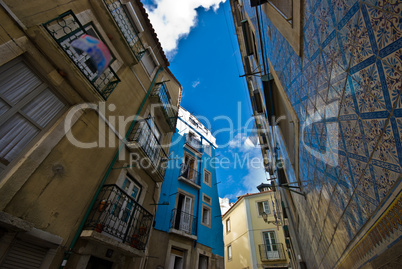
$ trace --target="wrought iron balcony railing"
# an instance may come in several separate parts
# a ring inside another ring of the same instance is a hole
[[[183,163],[181,166],[180,178],[181,177],[182,177],[186,179],[199,186],[200,186],[200,173],[196,170],[192,168],[187,164]]]
[[[192,147],[194,149],[198,151],[200,151],[200,141],[198,140],[193,136],[189,134],[187,134],[186,139],[186,143]]]
[[[98,232],[107,234],[111,237],[130,246],[143,251],[146,247],[148,238],[153,221],[153,215],[150,213],[134,200],[131,196],[127,194],[116,185],[110,185],[104,185],[86,222],[85,229],[89,229]]]
[[[138,32],[136,27],[130,18],[130,16],[125,8],[122,4],[120,0],[103,0],[106,6],[113,18],[125,40],[139,62],[145,53],[145,49],[143,44],[141,40],[138,35]]]
[[[154,133],[154,132],[148,121],[149,120],[142,120],[137,123],[134,128],[128,140],[137,142],[149,159],[154,167],[156,172],[157,170],[163,178],[165,174],[168,158],[167,154],[162,147],[160,142]]]
[[[106,101],[110,95],[120,81],[120,80],[112,68],[108,67],[101,73],[98,72],[92,60],[88,54],[71,46],[70,43],[83,35],[88,33],[86,29],[91,29],[92,36],[97,34],[94,28],[90,26],[86,27],[81,25],[74,13],[70,10],[51,20],[43,24],[43,25],[48,32],[78,68],[103,98]],[[99,38],[99,35],[94,37]]]
[[[188,213],[186,213],[181,210],[177,209],[173,209],[171,213],[170,228],[172,228],[176,230],[181,231],[189,235],[196,235],[197,231],[196,230],[197,224],[197,220],[196,216],[194,216]]]
[[[157,96],[161,105],[162,105],[164,114],[170,126],[173,130],[176,128],[177,114],[177,108],[173,106],[171,102],[171,98],[166,86],[165,83],[161,82],[163,83],[158,83],[156,84],[152,93],[152,96]]]
[[[282,243],[275,243],[277,244],[272,244],[266,245],[268,244],[263,244],[259,245],[259,249],[260,253],[261,261],[271,261],[282,260],[286,260],[286,258],[284,250]]]

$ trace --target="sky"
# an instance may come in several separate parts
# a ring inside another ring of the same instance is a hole
[[[229,198],[231,202],[235,202],[240,195],[257,192],[256,186],[266,181],[266,176],[261,164],[262,160],[261,152],[259,147],[254,146],[251,129],[253,123],[252,116],[252,109],[245,78],[238,76],[244,74],[230,9],[229,1],[213,0],[162,0],[150,1],[143,1],[151,21],[170,63],[170,69],[179,81],[183,87],[181,106],[198,118],[216,136],[218,147],[216,154],[222,165],[217,169],[218,192],[221,198]]]

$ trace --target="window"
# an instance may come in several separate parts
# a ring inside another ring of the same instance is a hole
[[[269,204],[268,201],[262,201],[257,203],[258,213],[260,217],[264,211],[267,214],[271,213],[270,212]]]
[[[231,227],[230,218],[226,220],[226,233],[229,233],[231,231]]]
[[[208,171],[204,169],[204,174],[203,181],[206,185],[211,186],[211,173]]]
[[[276,235],[274,231],[268,231],[262,233],[263,240],[265,247],[266,253],[265,253],[267,258],[270,260],[271,259],[278,259],[280,256],[280,254],[278,250],[278,245],[276,241]]]
[[[186,139],[186,143],[192,147],[194,149],[198,151],[201,150],[199,149],[200,143],[200,142],[197,138],[195,134],[191,132],[190,131],[187,135]]]
[[[204,194],[203,195],[203,202],[207,203],[207,204],[211,205],[212,200],[208,195]]]
[[[232,246],[230,245],[228,246],[227,247],[227,254],[228,260],[232,260]]]
[[[18,58],[7,63],[0,67],[0,173],[27,147],[30,142],[50,125],[64,110],[66,106],[32,70],[22,59]]]
[[[211,208],[205,205],[202,205],[202,219],[201,223],[206,226],[211,227]]]
[[[151,49],[149,48],[147,49],[146,49],[145,53],[141,60],[149,76],[151,76],[153,72],[158,65],[158,63]]]
[[[211,145],[209,144],[208,144],[204,145],[205,154],[206,152],[210,157],[211,155]]]
[[[120,80],[112,69],[108,67],[100,74],[96,68],[94,63],[89,55],[80,50],[76,49],[71,46],[71,42],[79,38],[88,31],[90,35],[95,35],[100,38],[100,35],[96,33],[96,29],[90,24],[83,27],[77,19],[76,15],[71,11],[69,11],[52,20],[43,24],[45,28],[67,55],[81,71],[81,72],[95,88],[105,101],[110,95],[120,81]]]

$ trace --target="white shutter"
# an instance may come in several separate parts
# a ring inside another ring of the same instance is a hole
[[[148,74],[150,75],[152,74],[154,69],[156,68],[156,64],[153,58],[149,49],[147,49],[145,54],[143,56],[141,60]]]
[[[0,268],[5,269],[31,269],[40,268],[43,261],[48,250],[47,248],[42,247],[38,246],[19,240],[15,240],[12,245],[5,258],[3,262],[0,266]]]
[[[40,133],[52,120],[64,110],[65,105],[47,86],[21,59],[18,58],[7,63],[0,67],[0,166],[0,171],[19,155],[32,139]]]

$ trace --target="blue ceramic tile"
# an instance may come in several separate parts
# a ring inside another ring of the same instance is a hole
[[[385,12],[383,10],[369,6],[364,5],[362,9],[365,16],[367,14],[370,22],[378,49],[382,49],[402,37],[402,21],[400,18],[400,14]],[[363,8],[366,7],[366,10]]]
[[[391,164],[399,165],[399,161],[394,132],[392,124],[388,123],[388,124],[385,128],[383,134],[380,139],[378,144],[373,153],[372,159],[382,162],[385,162]]]

